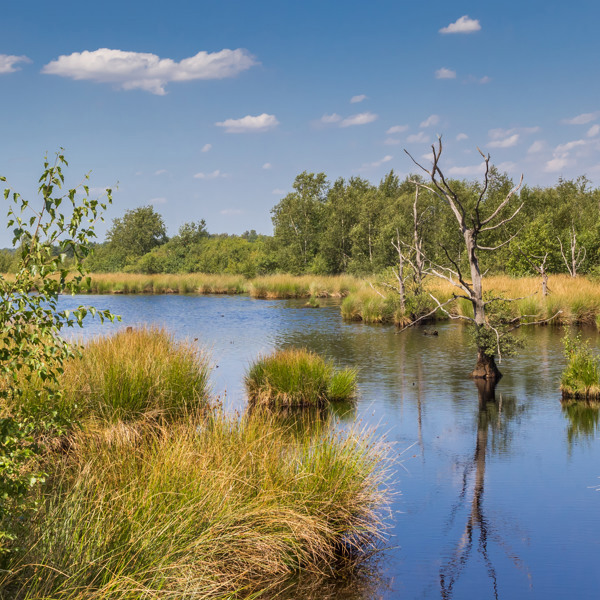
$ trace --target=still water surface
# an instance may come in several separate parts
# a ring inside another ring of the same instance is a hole
[[[560,331],[542,327],[524,331],[525,347],[516,358],[505,361],[501,367],[505,375],[495,390],[495,402],[480,407],[477,388],[467,375],[475,364],[465,330],[457,324],[437,324],[438,337],[430,337],[415,329],[396,335],[393,327],[344,323],[334,302],[319,309],[305,309],[301,300],[255,300],[245,296],[97,296],[60,299],[63,306],[92,303],[98,308],[107,308],[122,316],[122,324],[102,326],[90,320],[83,337],[107,332],[118,327],[147,323],[162,325],[179,338],[189,338],[209,350],[214,364],[213,389],[229,409],[243,408],[245,402],[242,382],[245,369],[258,354],[282,347],[303,346],[334,359],[341,366],[359,367],[359,396],[355,418],[373,426],[391,442],[398,458],[387,550],[376,566],[374,576],[364,580],[322,583],[313,594],[296,588],[289,598],[404,599],[600,599],[600,465],[600,426],[596,409],[563,409],[557,389],[563,362]],[[598,336],[588,333],[597,347]]]

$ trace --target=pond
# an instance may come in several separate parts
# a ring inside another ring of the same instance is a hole
[[[597,598],[600,593],[600,465],[600,426],[597,410],[582,407],[561,407],[558,385],[564,363],[561,341],[562,331],[544,326],[523,331],[525,345],[517,357],[502,362],[503,377],[495,391],[495,403],[480,404],[477,385],[467,376],[474,366],[474,353],[467,343],[467,331],[456,323],[436,324],[438,336],[425,336],[420,328],[397,335],[393,327],[343,323],[335,301],[316,309],[303,308],[303,300],[257,300],[244,296],[90,296],[60,299],[62,307],[90,303],[122,315],[122,324],[102,326],[91,320],[82,333],[86,337],[130,325],[150,323],[164,326],[179,338],[187,338],[210,351],[214,365],[213,390],[230,410],[244,407],[243,373],[255,356],[279,347],[302,346],[334,359],[341,366],[358,366],[360,394],[354,417],[375,428],[392,443],[396,460],[392,514],[385,551],[368,577],[320,584],[316,591],[299,583],[286,597],[367,599],[382,598],[530,599]],[[586,332],[597,346],[596,332]]]

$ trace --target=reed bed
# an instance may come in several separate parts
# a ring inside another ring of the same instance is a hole
[[[361,288],[365,284],[361,280],[348,275],[330,276],[296,276],[282,274],[259,277],[249,281],[249,292],[252,297],[272,299],[280,298],[329,297],[341,298]]]
[[[347,401],[355,395],[357,373],[355,369],[336,370],[331,362],[305,349],[288,349],[276,351],[270,355],[259,357],[248,369],[245,378],[245,384],[251,406],[291,407],[322,406],[331,401]]]
[[[25,530],[22,555],[14,556],[7,569],[0,572],[1,600],[97,600],[220,599],[249,596],[294,573],[331,574],[356,567],[370,556],[381,533],[380,510],[386,500],[385,448],[360,431],[336,432],[315,422],[311,435],[297,436],[264,413],[238,418],[216,413],[209,417],[198,415],[167,425],[145,420],[127,424],[121,422],[98,430],[82,430],[73,436],[69,452],[52,456],[48,488],[39,499],[41,510]]]
[[[483,282],[484,288],[491,295],[517,299],[508,306],[513,317],[519,317],[524,322],[551,319],[550,324],[561,325],[582,324],[600,326],[600,283],[582,277],[572,278],[566,275],[554,275],[549,278],[548,286],[551,292],[547,297],[542,295],[540,278],[531,277],[513,278],[505,276],[486,277]],[[399,324],[402,316],[393,301],[394,295],[382,290],[384,298],[375,290],[365,287],[345,298],[342,304],[342,315],[345,319],[375,323],[379,322]],[[458,290],[449,283],[438,279],[431,278],[426,281],[426,289],[434,294],[443,302],[451,298],[452,294]],[[447,307],[450,312],[472,317],[472,305],[462,298]],[[445,314],[438,310],[431,318],[446,319]],[[432,311],[435,306],[432,301],[427,309]]]
[[[216,275],[206,274],[165,274],[149,275],[122,273],[108,273],[106,274],[91,274],[89,283],[83,285],[81,291],[85,293],[98,294],[155,294],[184,293],[211,294],[239,294],[248,292],[248,284],[244,277],[235,275],[220,274]]]

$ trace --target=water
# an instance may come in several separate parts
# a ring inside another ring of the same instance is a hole
[[[288,594],[288,598],[407,599],[451,598],[462,599],[595,599],[600,597],[600,492],[600,427],[595,409],[562,408],[557,384],[564,365],[559,332],[544,326],[523,331],[525,346],[517,358],[507,360],[500,366],[505,375],[495,391],[495,402],[481,405],[476,384],[466,376],[474,366],[474,352],[466,345],[466,331],[456,323],[436,325],[439,336],[425,336],[418,328],[397,335],[392,327],[344,323],[334,302],[319,309],[305,309],[302,301],[254,300],[246,296],[88,296],[60,299],[65,307],[87,302],[122,315],[122,324],[101,326],[91,321],[82,334],[87,336],[142,322],[162,325],[180,338],[188,338],[210,350],[214,364],[213,389],[230,409],[244,407],[243,374],[250,361],[260,354],[280,347],[303,346],[334,359],[341,366],[358,366],[360,395],[355,417],[373,426],[392,443],[397,460],[388,548],[370,576],[355,580],[320,583],[315,590],[301,583]],[[588,332],[596,345],[599,341],[595,333]]]

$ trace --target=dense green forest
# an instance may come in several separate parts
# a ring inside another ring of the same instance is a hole
[[[272,208],[273,236],[261,235],[252,230],[239,235],[208,233],[205,221],[184,223],[174,237],[168,238],[163,218],[152,206],[136,208],[113,220],[105,241],[96,245],[94,254],[87,259],[87,268],[93,272],[172,273],[232,273],[251,277],[278,272],[297,274],[310,273],[320,275],[346,273],[357,275],[379,273],[398,264],[398,246],[410,257],[416,233],[426,260],[447,264],[446,256],[461,257],[463,242],[452,214],[444,204],[422,187],[416,200],[415,175],[401,181],[391,170],[377,186],[362,178],[338,179],[332,185],[324,173],[302,173],[296,177],[292,191]],[[592,188],[588,179],[581,177],[575,180],[559,180],[554,187],[521,187],[514,204],[523,206],[514,220],[504,227],[489,232],[481,244],[493,248],[513,236],[510,242],[491,252],[482,252],[481,265],[489,274],[504,273],[514,275],[535,274],[543,261],[546,272],[600,275],[600,188]],[[513,187],[515,182],[492,167],[484,201],[494,207]],[[483,189],[478,181],[455,180],[450,182],[455,191],[474,204]],[[7,250],[0,252],[0,271],[12,271],[16,261],[14,253]]]

